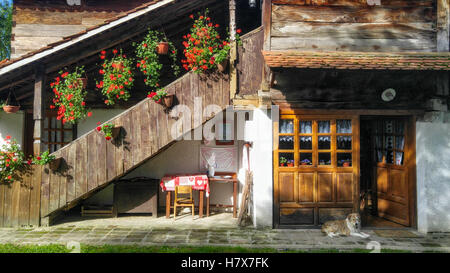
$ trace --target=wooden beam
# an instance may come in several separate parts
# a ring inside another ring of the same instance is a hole
[[[19,85],[25,82],[27,82],[33,80],[34,75],[33,75],[26,77],[17,81],[15,81],[5,85],[2,85],[0,88],[0,92],[6,89],[8,89],[15,86]],[[20,100],[19,97],[18,100]]]
[[[236,31],[236,4],[235,0],[229,0],[230,32],[231,47],[230,50],[230,99],[233,100],[237,92],[237,83],[238,85],[237,76],[237,71],[236,67],[237,59],[237,55]]]
[[[44,110],[45,98],[44,100],[45,90],[45,75],[43,66],[39,65],[36,67],[35,78],[34,92],[33,109],[34,131],[33,138],[33,151],[34,155],[38,155],[44,150],[44,146],[41,141],[43,134],[43,124],[45,117]]]
[[[450,30],[449,26],[450,18],[450,13],[449,8],[450,10],[449,0],[437,0],[437,15],[438,13],[437,20],[437,51],[442,52],[448,52],[449,50],[449,38]]]
[[[271,39],[272,17],[272,0],[264,0],[262,6],[262,24],[264,33],[264,37],[263,48],[265,50],[270,51],[271,47]],[[261,90],[265,91],[269,91],[270,89],[270,85],[271,71],[269,67],[265,64],[264,64],[262,81],[261,84]]]

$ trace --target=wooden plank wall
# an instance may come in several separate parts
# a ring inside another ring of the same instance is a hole
[[[339,51],[432,51],[436,51],[436,0],[382,0],[380,6],[369,6],[365,0],[272,0],[271,50]]]
[[[12,58],[16,58],[27,53],[41,48],[47,45],[60,40],[64,37],[72,35],[85,30],[88,28],[102,23],[106,20],[124,13],[120,11],[71,10],[57,9],[48,8],[50,9],[40,8],[41,9],[27,8],[25,4],[14,6],[12,35],[13,35],[11,44]]]
[[[0,186],[0,227],[19,227],[38,226],[39,222],[40,182],[37,178],[41,173],[41,167],[39,166],[28,167],[24,172],[22,172],[17,180],[11,184],[1,183]]]
[[[238,62],[237,66],[238,74],[238,95],[247,95],[256,94],[260,88],[262,77],[262,72],[264,61],[261,51],[263,49],[264,33],[262,27],[255,30],[242,36],[243,45],[238,47]]]
[[[54,153],[55,157],[63,157],[64,163],[58,172],[54,172],[45,167],[42,173],[41,217],[44,217],[64,207],[71,207],[81,200],[88,197],[114,180],[119,178],[137,167],[175,141],[172,137],[171,130],[175,120],[169,116],[161,105],[157,104],[150,99],[146,99],[109,121],[116,126],[122,126],[120,140],[106,141],[101,133],[95,130],[91,131]],[[175,94],[179,104],[188,106],[193,114],[194,104],[194,96],[202,97],[203,105],[215,104],[224,109],[230,103],[229,79],[228,75],[222,74],[205,77],[193,73],[189,73],[166,87],[166,91],[170,94]],[[194,122],[194,115],[190,121]],[[207,120],[203,117],[202,123]]]

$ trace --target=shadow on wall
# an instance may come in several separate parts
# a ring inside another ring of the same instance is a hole
[[[427,232],[440,231],[450,231],[450,140],[450,123],[434,122],[417,122],[417,153],[416,157],[417,167],[417,191],[418,201],[417,205],[418,213],[419,228],[425,228]]]

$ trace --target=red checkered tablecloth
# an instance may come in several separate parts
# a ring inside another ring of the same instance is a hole
[[[208,176],[205,174],[169,174],[164,176],[161,180],[160,184],[162,191],[174,191],[176,186],[192,186],[192,190],[203,190],[206,192],[206,196],[209,197],[210,192]]]

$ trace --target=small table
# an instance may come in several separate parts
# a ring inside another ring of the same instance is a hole
[[[216,172],[214,177],[209,177],[209,182],[216,182],[233,183],[233,217],[237,219],[237,188],[239,180],[237,179],[237,175],[236,173],[222,172]],[[210,203],[210,199],[211,198],[207,197],[207,217],[209,217]],[[224,178],[224,176],[230,176],[230,178]]]
[[[195,190],[199,190],[199,217],[201,218],[203,217],[204,199],[204,194],[205,190],[208,201],[210,192],[209,183],[209,179],[205,174],[201,173],[199,174],[168,174],[164,176],[161,180],[160,185],[163,191],[167,191],[166,198],[166,218],[170,218],[171,200],[171,194],[175,189],[176,186],[191,186]],[[207,207],[207,212],[209,209]]]

